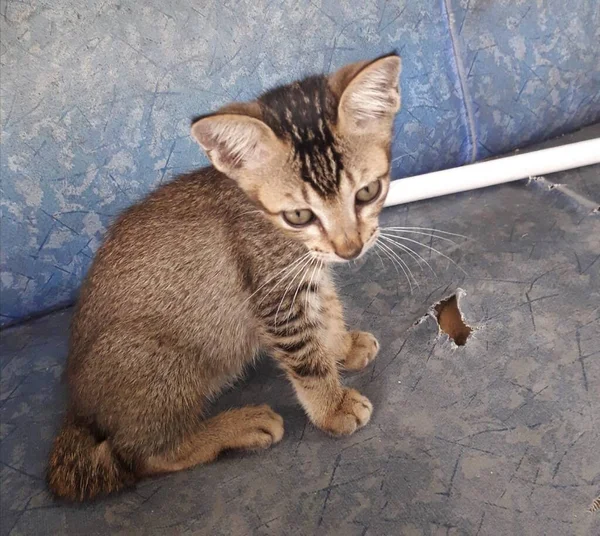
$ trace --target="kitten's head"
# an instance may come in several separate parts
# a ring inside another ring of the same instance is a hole
[[[400,106],[398,79],[401,67],[400,57],[391,54],[372,61],[348,65],[330,76],[316,76],[271,90],[253,102],[230,105],[213,114],[199,118],[192,124],[192,135],[204,149],[216,168],[237,182],[240,186],[273,223],[290,236],[304,243],[316,257],[328,262],[339,262],[356,258],[368,249],[377,238],[378,218],[389,186],[390,158],[393,119]]]

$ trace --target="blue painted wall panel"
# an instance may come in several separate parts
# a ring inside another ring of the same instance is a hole
[[[562,0],[539,2],[420,0],[337,1],[329,0],[209,0],[202,2],[190,0],[33,0],[29,3],[0,0],[2,76],[0,170],[2,175],[0,283],[2,324],[72,301],[110,220],[120,211],[160,183],[182,172],[207,163],[188,133],[190,118],[234,100],[251,99],[264,89],[315,72],[328,72],[350,61],[369,58],[396,48],[403,56],[403,106],[396,123],[393,176],[401,177],[467,163],[476,151],[479,157],[598,118],[598,25],[595,0],[575,0],[567,10]],[[543,32],[560,33],[560,37],[541,42]],[[527,78],[526,62],[537,75]],[[524,53],[519,36],[526,40]]]
[[[523,145],[550,138],[600,120],[600,2],[596,0],[448,0],[454,36],[464,69],[465,99],[470,102],[473,117],[474,135],[478,158],[505,152]]]

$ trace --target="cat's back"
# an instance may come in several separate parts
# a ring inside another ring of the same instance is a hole
[[[222,232],[229,226],[231,218],[239,208],[249,205],[247,198],[234,182],[212,168],[204,168],[189,174],[180,176],[169,183],[162,185],[139,202],[125,210],[111,227],[103,244],[98,253],[97,258],[118,251],[120,247],[133,248],[140,254],[185,246],[185,242],[190,243],[210,237],[215,232]],[[171,237],[181,231],[187,231],[186,240],[173,242]]]
[[[97,253],[80,295],[73,327],[73,335],[89,330],[90,324],[106,324],[118,319],[134,319],[141,316],[160,318],[169,315],[171,319],[203,313],[200,309],[218,304],[221,309],[227,309],[228,304],[234,306],[239,289],[239,281],[234,260],[239,246],[232,231],[232,221],[241,213],[250,210],[252,206],[234,182],[210,167],[180,177],[156,190],[139,203],[126,210],[109,229],[105,240]]]
[[[232,221],[239,212],[250,205],[248,200],[235,183],[212,168],[205,168],[193,173],[181,176],[157,189],[140,202],[125,210],[109,230],[106,239],[96,255],[92,277],[101,271],[105,274],[118,272],[123,276],[123,270],[156,272],[158,268],[168,268],[170,272],[182,268],[181,261],[193,257],[199,262],[211,260],[198,253],[209,253],[229,235]]]

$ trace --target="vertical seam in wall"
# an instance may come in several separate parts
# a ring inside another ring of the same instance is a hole
[[[465,71],[460,52],[459,45],[449,7],[450,0],[441,0],[443,10],[445,14],[452,47],[454,68],[458,79],[462,97],[463,113],[467,129],[470,158],[470,162],[475,162],[477,158],[477,146],[478,144],[471,99],[466,80]]]

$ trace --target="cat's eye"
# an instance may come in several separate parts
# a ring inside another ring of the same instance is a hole
[[[284,211],[282,214],[283,219],[290,225],[294,227],[302,227],[307,225],[311,223],[315,218],[314,214],[311,210],[307,209],[298,209],[300,210]]]
[[[381,188],[381,180],[375,180],[359,190],[356,194],[356,199],[357,203],[361,204],[365,204],[370,202],[376,199],[380,192]]]

